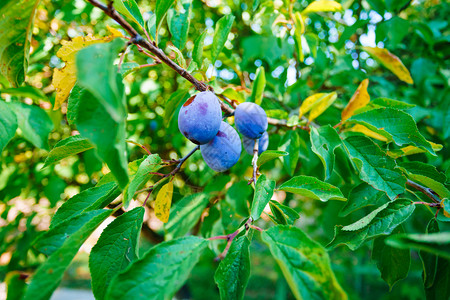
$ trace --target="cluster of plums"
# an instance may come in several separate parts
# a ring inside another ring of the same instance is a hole
[[[219,99],[211,91],[205,91],[191,97],[184,103],[179,112],[178,121],[178,126],[181,133],[192,142],[200,146],[201,153],[203,158],[209,167],[218,172],[222,172],[230,168],[238,162],[240,156],[242,147],[240,137],[234,128],[222,120],[222,113]],[[237,106],[234,115],[236,128],[243,136],[243,142],[246,152],[252,156],[255,140],[258,140],[258,150],[259,154],[265,151],[268,147],[269,139],[267,132],[268,123],[266,113],[259,105],[249,102],[244,102]]]

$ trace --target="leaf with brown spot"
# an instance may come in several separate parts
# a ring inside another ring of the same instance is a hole
[[[164,223],[167,223],[169,219],[171,204],[173,192],[173,183],[171,180],[170,182],[164,185],[160,190],[156,198],[155,205],[155,214],[158,219]]]
[[[370,100],[370,96],[367,91],[368,83],[369,85],[369,80],[365,78],[360,84],[347,105],[342,112],[341,117],[342,122],[343,122],[353,115],[356,110],[368,104]]]

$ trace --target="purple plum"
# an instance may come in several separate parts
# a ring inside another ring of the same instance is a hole
[[[261,137],[263,133],[267,130],[268,124],[267,116],[264,110],[257,104],[250,102],[244,102],[237,106],[234,114],[235,118],[235,122],[237,130],[243,135],[251,139],[257,139]]]
[[[241,152],[241,141],[239,135],[233,127],[222,121],[216,136],[208,143],[200,146],[202,156],[208,166],[216,172],[222,172],[227,170],[238,162]]]
[[[263,135],[259,138],[258,145],[258,154],[260,154],[265,151],[267,150],[269,142],[269,136],[267,132],[267,131],[263,133]],[[248,138],[244,136],[243,138],[243,142],[244,148],[248,154],[253,155],[253,152],[255,140],[251,139]]]
[[[192,142],[199,145],[205,144],[212,140],[216,135],[221,125],[222,119],[221,109],[219,100],[215,95],[215,94],[209,91],[205,91],[191,97],[184,103],[179,112],[178,119],[178,126],[181,133]]]

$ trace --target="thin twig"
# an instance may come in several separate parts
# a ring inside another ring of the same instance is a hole
[[[151,154],[150,150],[143,145],[136,142],[130,140],[126,140],[126,142],[133,144],[138,146],[148,153],[148,155],[152,155]]]
[[[432,189],[425,187],[415,182],[408,179],[407,180],[406,184],[422,192],[423,193],[430,199],[434,202],[440,203],[441,201],[441,200]]]
[[[431,207],[436,207],[440,208],[441,207],[440,203],[435,203],[423,202],[419,201],[421,202],[413,202],[413,204],[418,205],[425,205]]]
[[[258,172],[258,165],[257,167],[258,155],[259,139],[256,139],[254,144],[253,153],[252,165],[253,167],[253,175],[248,184],[250,184],[253,182],[256,184]]]

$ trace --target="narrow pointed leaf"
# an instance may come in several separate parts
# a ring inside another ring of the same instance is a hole
[[[385,241],[389,245],[401,249],[407,249],[411,248],[431,253],[442,257],[450,260],[450,232],[437,232],[439,233],[417,234],[398,234],[390,237]]]
[[[255,221],[259,219],[266,206],[269,202],[272,197],[275,186],[275,181],[267,179],[265,175],[261,175],[257,180],[255,187],[255,191],[253,201],[251,207],[251,218]]]
[[[114,0],[114,8],[121,13],[128,17],[143,28],[144,28],[144,21],[141,13],[137,4],[134,0]]]
[[[144,215],[145,211],[144,207],[139,207],[127,212],[118,217],[105,228],[95,246],[93,247],[89,257],[89,267],[92,279],[92,289],[96,299],[103,299],[110,283],[114,276],[124,269],[132,262],[138,258],[138,243]]]
[[[370,96],[367,91],[369,80],[365,79],[360,84],[347,105],[342,112],[341,117],[341,121],[343,122],[345,121],[353,115],[356,110],[368,104],[370,100]]]
[[[296,176],[280,185],[281,186],[277,189],[293,193],[316,200],[326,201],[331,200],[336,200],[345,201],[346,199],[338,188],[328,183],[321,181],[314,177],[308,176]]]
[[[259,156],[257,162],[257,166],[259,167],[268,162],[274,159],[288,155],[289,153],[284,151],[272,150],[266,150],[260,155]]]
[[[263,95],[266,84],[266,80],[264,66],[263,68],[262,66],[257,69],[255,79],[253,82],[252,89],[251,98],[252,102],[257,103],[255,104],[261,105],[261,103],[263,99]]]
[[[181,238],[159,244],[150,249],[142,258],[132,263],[131,265],[112,280],[105,299],[126,300],[124,299],[148,300],[171,299],[177,291],[181,288],[188,277],[190,272],[198,261],[201,254],[209,242],[201,238],[191,236],[189,237]]]
[[[300,145],[300,138],[297,132],[293,131],[289,131],[283,138],[281,142],[278,150],[283,151],[290,154],[283,156],[283,162],[286,169],[289,175],[293,176],[299,159]]]
[[[190,23],[190,17],[192,6],[192,1],[190,0],[182,4],[182,11],[169,10],[168,15],[168,20],[169,30],[172,36],[171,40],[175,47],[181,50],[184,48],[187,40]]]
[[[203,52],[204,40],[206,36],[206,31],[204,31],[200,36],[199,35],[195,41],[194,46],[192,53],[192,57],[193,61],[197,63],[198,67],[201,68],[203,61]]]
[[[319,156],[325,169],[325,179],[330,178],[334,168],[335,158],[334,150],[341,145],[342,145],[342,141],[335,129],[330,126],[331,125],[327,125],[319,128],[311,127],[310,137],[311,141],[311,148],[314,153]]]
[[[169,217],[171,205],[173,193],[173,183],[171,180],[170,182],[164,185],[159,191],[155,201],[155,209],[154,207],[156,217],[163,223],[167,223],[169,219]]]
[[[16,131],[18,127],[18,123],[16,115],[14,112],[4,101],[0,100],[0,154],[8,143],[15,135]]]
[[[213,64],[216,60],[218,56],[221,52],[227,40],[233,24],[235,18],[232,14],[228,14],[217,21],[214,34],[213,41],[211,48],[211,60]]]
[[[357,249],[366,241],[382,235],[388,235],[399,225],[406,221],[412,214],[415,208],[411,200],[407,199],[399,199],[388,204],[382,206],[383,209],[377,209],[368,216],[365,217],[352,224],[345,226],[336,226],[334,239],[326,247],[335,247],[339,245],[346,245],[353,251]]]
[[[238,300],[243,299],[250,274],[250,255],[249,250],[250,242],[247,236],[244,235],[234,240],[225,258],[220,263],[215,273],[214,279],[219,289],[221,299]]]
[[[273,256],[280,267],[287,282],[293,294],[296,299],[347,299],[347,296],[337,281],[330,265],[330,259],[325,249],[319,244],[308,237],[304,232],[297,228],[292,226],[277,225],[270,228],[262,233],[262,240],[268,245]]]
[[[322,0],[317,0],[319,1],[314,1],[309,4],[302,12],[303,16],[304,15],[315,12],[334,12],[339,11],[343,9],[341,5],[337,2],[336,1]]]
[[[40,300],[49,299],[60,283],[64,273],[67,268],[77,253],[80,247],[96,228],[111,214],[112,210],[98,210],[86,213],[92,218],[66,239],[59,249],[54,252],[43,264],[41,264],[34,274],[25,294],[24,300]]]
[[[44,168],[48,166],[56,163],[63,159],[68,157],[94,148],[94,146],[88,139],[83,137],[80,135],[76,135],[65,139],[58,142],[49,153],[46,159],[42,168]]]
[[[270,200],[269,205],[272,213],[274,217],[278,224],[285,225],[293,225],[294,223],[300,216],[295,210],[276,201],[272,200]]]
[[[155,37],[156,41],[158,41],[158,37],[157,36],[161,25],[163,20],[166,15],[167,12],[172,5],[175,1],[173,0],[160,0],[156,1],[156,10],[155,8],[156,21],[155,26],[156,24],[156,33]]]
[[[363,182],[351,190],[348,197],[348,200],[345,205],[341,210],[339,214],[341,216],[345,216],[355,211],[364,207],[371,206],[378,207],[390,201],[385,192],[381,191],[375,189],[369,185],[367,183]]]

